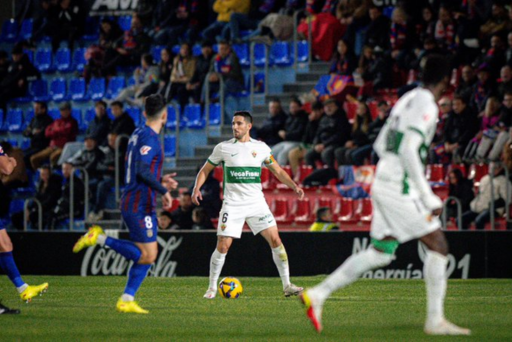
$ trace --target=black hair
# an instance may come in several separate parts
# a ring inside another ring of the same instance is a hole
[[[117,106],[121,108],[122,110],[123,106],[123,103],[120,101],[113,101],[110,106],[113,107],[113,106]]]
[[[43,165],[38,168],[41,170],[47,170],[51,172],[51,167],[47,164]]]
[[[161,211],[159,216],[165,216],[172,220],[172,216],[170,212],[163,210]]]
[[[469,101],[468,100],[467,96],[464,96],[459,94],[455,94],[452,101],[459,100],[463,102],[463,103],[467,105]]]
[[[202,48],[207,47],[213,48],[212,47],[212,43],[210,41],[206,40],[202,42],[201,45]]]
[[[322,207],[318,209],[317,209],[316,213],[316,217],[317,221],[323,221],[322,218],[322,216],[326,214],[331,209],[328,207]]]
[[[102,101],[104,100],[100,100],[95,103],[95,107],[99,105],[103,106],[105,109],[107,106],[106,102]]]
[[[379,107],[383,105],[384,105],[388,106],[388,102],[384,100],[380,100],[382,101],[379,101],[377,106]]]
[[[318,101],[317,101],[312,104],[312,110],[323,110],[323,106],[322,102]]]
[[[300,99],[298,97],[294,96],[293,96],[290,101],[291,102],[293,102],[299,105],[299,107],[302,107],[302,103]]]
[[[153,65],[153,58],[151,54],[146,54],[148,53],[144,54],[143,54],[141,58],[143,60],[150,66]]]
[[[230,44],[227,40],[223,39],[219,41],[218,44],[221,45],[229,45],[230,47]]]
[[[436,85],[443,81],[447,77],[449,77],[451,71],[449,62],[447,58],[443,56],[435,54],[437,55],[431,55],[427,58],[424,66],[422,72],[422,80],[425,86],[432,85]]]
[[[251,114],[247,111],[236,111],[234,114],[234,116],[240,116],[244,117],[244,120],[248,123],[253,123],[253,118]]]
[[[47,106],[47,103],[43,101],[35,101],[35,103],[40,105],[45,111],[46,113],[48,108]]]
[[[160,94],[152,94],[147,97],[145,101],[145,110],[146,116],[150,119],[157,117],[165,107],[165,102],[163,96]]]
[[[0,146],[1,146],[4,152],[4,153],[8,154],[12,151],[13,147],[8,141],[2,141],[1,143],[0,141]]]
[[[275,97],[273,98],[268,102],[275,102],[281,104],[281,100],[279,98]]]

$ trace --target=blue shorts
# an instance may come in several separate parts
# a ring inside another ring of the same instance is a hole
[[[142,215],[138,213],[128,213],[123,211],[122,214],[123,219],[129,230],[130,235],[130,239],[135,242],[144,243],[148,243],[157,241],[157,233],[158,227],[156,214],[146,215]]]
[[[7,227],[10,223],[10,219],[7,217],[0,217],[0,230],[6,229]]]

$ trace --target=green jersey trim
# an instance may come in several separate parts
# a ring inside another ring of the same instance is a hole
[[[425,142],[426,139],[426,136],[425,135],[422,131],[415,127],[411,126],[409,126],[408,129],[409,130],[413,131],[421,135]]]
[[[243,183],[261,183],[261,167],[235,167],[225,166],[225,170],[224,174],[226,183],[236,184]]]
[[[220,165],[213,162],[209,159],[207,159],[207,162],[213,165],[213,166],[217,166]]]
[[[371,240],[371,244],[378,250],[383,252],[386,254],[393,255],[398,247],[400,243],[398,241],[394,240],[379,240],[372,238]]]

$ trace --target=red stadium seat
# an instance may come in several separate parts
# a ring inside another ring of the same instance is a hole
[[[467,172],[465,164],[452,164],[448,166],[448,167],[446,175],[446,182],[448,182],[449,173],[453,170],[456,169],[462,170],[461,171],[464,177],[468,177]]]
[[[217,180],[222,184],[223,182],[223,167],[219,166],[218,166],[216,168],[215,166],[213,173],[213,177]]]
[[[282,224],[290,223],[291,221],[289,217],[288,202],[286,199],[274,199],[272,204],[271,209],[274,215],[276,222]]]
[[[279,181],[275,176],[271,177],[275,179],[272,180],[276,183],[276,188],[279,189],[285,189],[285,190],[289,189],[288,186],[280,182]],[[291,167],[288,165],[283,165],[285,166],[281,166],[284,171],[292,178],[293,178]]]
[[[481,178],[486,175],[487,175],[489,171],[489,167],[487,164],[482,163],[478,164],[472,164],[470,167],[468,179],[473,180],[474,187],[478,187],[480,183]]]
[[[361,216],[360,220],[363,222],[369,222],[372,220],[373,216],[373,211],[372,202],[370,198],[364,198],[362,201]]]
[[[345,108],[344,108],[347,114],[347,119],[350,121],[348,122],[353,122],[354,119],[356,115],[357,109],[357,103],[355,102],[350,102],[346,101],[344,105]]]
[[[174,211],[174,210],[178,209],[178,208],[180,204],[180,203],[179,199],[173,199],[171,208],[167,210],[170,212]]]
[[[431,164],[427,165],[427,170],[426,172],[427,180],[431,182],[443,182],[444,180],[444,169],[442,164]]]
[[[378,116],[378,102],[376,101],[372,101],[368,103],[369,108],[371,113],[372,119],[373,120],[375,120]]]
[[[297,171],[297,173],[295,177],[296,181],[300,184],[302,184],[305,178],[310,175],[313,171],[313,170],[312,166],[308,165],[301,165]]]
[[[316,214],[316,210],[320,209],[318,208],[326,207],[330,208],[334,215],[334,211],[335,211],[332,204],[331,198],[328,198],[320,197],[316,199],[314,209]]]
[[[358,220],[358,207],[360,202],[358,201],[354,201],[353,199],[349,198],[342,198],[340,202],[340,206],[338,216],[338,222],[354,222]]]
[[[295,222],[311,222],[311,224],[314,220],[314,215],[312,215],[310,200],[307,198],[301,199],[303,200],[297,199],[295,200],[293,205],[292,216]]]
[[[275,187],[273,182],[271,182],[270,172],[268,168],[264,167],[262,167],[261,170],[261,178],[262,188],[265,190],[270,190],[275,188],[273,187]]]

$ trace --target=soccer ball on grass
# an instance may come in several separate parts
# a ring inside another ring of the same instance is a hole
[[[221,296],[226,299],[235,299],[239,297],[242,293],[243,292],[243,288],[240,282],[237,278],[231,277],[224,277],[220,282],[218,288],[218,290]]]

